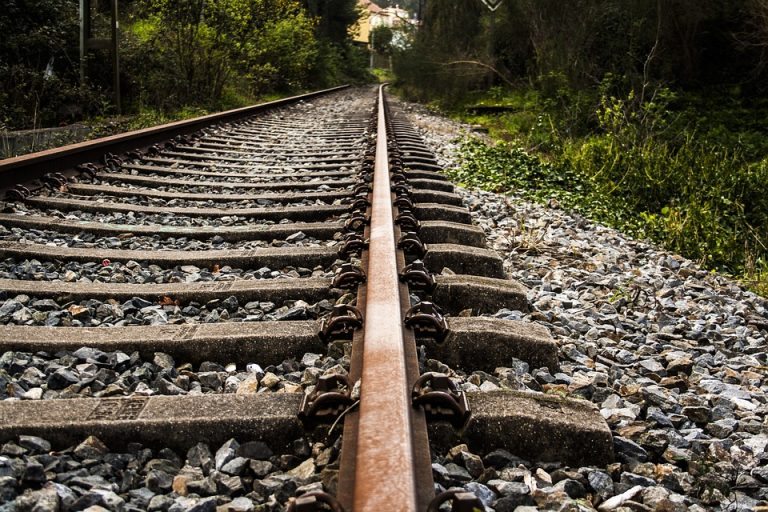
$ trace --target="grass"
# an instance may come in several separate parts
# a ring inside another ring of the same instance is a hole
[[[505,105],[513,110],[497,114],[471,115],[460,113],[461,120],[486,127],[494,143],[490,146],[473,139],[461,143],[461,167],[452,171],[453,178],[465,184],[497,192],[511,191],[542,204],[554,200],[561,206],[640,238],[649,239],[706,267],[734,275],[762,296],[768,294],[768,200],[763,192],[768,189],[768,138],[758,120],[768,112],[764,105],[746,107],[735,99],[728,102],[688,95],[682,100],[668,90],[661,90],[649,100],[640,101],[631,93],[624,98],[605,94],[594,98],[548,99],[530,88],[513,91],[492,90],[483,97],[468,98],[467,104]]]
[[[377,79],[379,83],[392,82],[394,81],[394,75],[392,70],[383,68],[372,68],[371,72]]]

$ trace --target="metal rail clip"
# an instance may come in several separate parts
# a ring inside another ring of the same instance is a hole
[[[405,208],[400,208],[398,214],[395,219],[395,224],[399,225],[403,231],[414,232],[418,232],[421,226],[419,221],[415,217],[411,211]]]
[[[359,212],[354,212],[345,222],[344,227],[347,232],[359,232],[363,231],[365,225],[370,224],[370,218],[363,213]]]
[[[106,166],[110,169],[114,171],[119,170],[123,162],[122,158],[118,156],[108,152],[103,157],[103,161]]]
[[[31,194],[30,190],[26,187],[22,185],[17,185],[10,189],[6,193],[6,199],[10,201],[22,201],[26,199]]]
[[[99,172],[99,168],[95,164],[91,163],[83,163],[85,164],[80,164],[75,167],[76,170],[86,175],[91,178],[95,177],[98,172]]]
[[[46,186],[52,190],[55,190],[67,184],[68,179],[63,174],[59,172],[53,173],[47,173],[40,178],[40,181]]]
[[[399,276],[400,280],[408,284],[411,291],[416,292],[431,293],[434,289],[436,285],[436,281],[434,277],[428,270],[421,260],[416,260],[405,267]]]
[[[428,250],[416,233],[412,232],[404,232],[401,236],[397,243],[397,247],[403,250],[407,255],[411,255],[422,260]]]
[[[431,501],[426,512],[438,512],[442,504],[450,500],[452,501],[451,512],[483,512],[485,508],[480,500],[476,497],[474,493],[462,490],[450,490],[439,494]]]
[[[354,331],[363,325],[363,315],[357,308],[348,304],[339,304],[334,306],[330,315],[323,320],[319,334],[320,339],[327,343],[335,339],[351,339]]]
[[[434,338],[437,343],[443,343],[449,332],[447,322],[439,307],[428,301],[423,301],[414,305],[405,313],[404,324],[415,331],[417,337],[421,338],[428,337]]]
[[[367,183],[363,182],[356,185],[353,190],[353,195],[358,196],[366,197],[372,190],[371,186]]]
[[[411,188],[404,183],[396,183],[391,186],[391,191],[395,193],[399,197],[410,196],[412,191]]]
[[[344,512],[344,510],[337,500],[329,494],[321,491],[315,491],[292,499],[287,503],[286,512],[320,512],[328,509],[332,512]],[[322,508],[324,504],[328,508]]]
[[[457,388],[456,384],[445,374],[430,372],[422,375],[415,383],[412,390],[412,405],[417,406],[422,406],[428,420],[438,421],[443,420],[450,422],[457,429],[461,429],[467,422],[472,414],[465,393]]]
[[[339,250],[338,254],[340,259],[346,259],[355,254],[360,254],[364,249],[368,247],[368,243],[359,233],[349,233],[344,236],[344,241]]]
[[[334,374],[320,377],[312,392],[304,395],[298,414],[299,419],[304,423],[325,423],[333,421],[355,402],[351,399],[351,387],[347,375]]]
[[[398,169],[392,169],[390,176],[390,181],[395,184],[407,184],[407,177],[402,170]]]
[[[351,207],[351,211],[365,212],[371,204],[369,199],[368,199],[367,195],[356,196],[356,199],[352,202]]]
[[[356,266],[348,262],[342,264],[332,280],[332,287],[349,290],[354,289],[361,283],[366,282],[366,276],[361,267]]]
[[[393,201],[393,206],[398,207],[398,209],[407,209],[413,211],[414,205],[410,198],[406,196],[402,196],[397,198]]]

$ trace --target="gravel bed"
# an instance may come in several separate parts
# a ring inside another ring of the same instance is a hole
[[[153,449],[131,442],[123,450],[113,451],[96,437],[90,437],[77,445],[54,451],[48,441],[38,437],[22,436],[0,447],[0,512],[34,511],[45,512],[84,510],[195,512],[283,511],[288,498],[333,487],[341,441],[338,437],[333,444],[311,443],[305,438],[295,439],[284,453],[274,451],[265,442],[230,439],[220,447],[199,443],[184,453],[167,448]]]
[[[15,228],[8,229],[0,225],[0,240],[14,242],[76,248],[90,248],[140,250],[185,250],[192,251],[238,249],[254,249],[274,247],[332,247],[340,244],[339,240],[321,240],[307,236],[301,231],[291,234],[283,240],[274,240],[270,242],[261,240],[245,240],[228,242],[218,235],[208,239],[199,239],[183,237],[139,236],[129,233],[123,236],[107,237],[87,232],[81,232],[77,234],[64,233],[48,230]]]
[[[181,199],[177,198],[169,199],[140,196],[114,196],[107,194],[99,194],[83,196],[57,192],[50,196],[61,199],[72,199],[89,201],[108,204],[113,203],[141,206],[172,207],[201,208],[229,208],[233,209],[246,208],[298,207],[333,204],[335,205],[349,203],[352,198],[336,199],[330,203],[317,199],[305,199],[297,201],[283,202],[277,202],[272,200],[257,198],[252,200],[230,201],[216,201],[208,200],[204,201]],[[13,203],[14,207],[20,209],[23,203]]]
[[[218,217],[183,216],[172,212],[161,214],[148,214],[140,212],[91,212],[78,210],[62,211],[54,209],[42,209],[18,205],[15,213],[19,215],[29,215],[62,219],[75,221],[92,222],[127,225],[193,227],[211,227],[258,226],[294,223],[290,220],[276,221],[233,215]],[[348,217],[348,213],[323,220],[332,221]]]
[[[311,392],[319,377],[331,375],[347,375],[349,367],[348,343],[336,342],[330,346],[329,355],[306,353],[299,360],[289,359],[278,365],[260,365],[258,361],[242,364],[208,361],[203,362],[196,367],[188,363],[178,362],[168,354],[158,352],[150,359],[145,359],[137,352],[130,354],[118,351],[106,352],[90,347],[83,347],[74,351],[61,351],[54,354],[48,353],[5,352],[0,358],[0,400],[26,400],[168,395],[197,395],[223,393],[244,395],[262,393],[294,393]]]
[[[550,510],[582,510],[745,511],[768,505],[768,357],[766,353],[768,303],[724,276],[702,270],[693,262],[567,212],[527,202],[523,198],[460,189],[476,223],[486,231],[490,246],[503,255],[508,275],[528,286],[532,312],[501,310],[494,316],[546,325],[559,347],[559,370],[554,375],[515,359],[491,374],[454,372],[437,361],[422,361],[425,368],[450,372],[466,390],[516,389],[554,393],[594,403],[612,430],[617,462],[606,467],[565,468],[554,464],[534,464],[508,453],[472,454],[463,446],[434,457],[436,482],[445,487],[457,485],[479,494],[490,511]],[[453,165],[454,138],[470,129],[430,113],[419,106],[408,106],[412,120],[445,165]]]
[[[349,176],[338,177],[340,176],[325,177],[309,176],[299,176],[283,177],[278,174],[267,177],[251,177],[245,174],[241,177],[235,177],[227,176],[223,177],[211,176],[203,176],[195,174],[158,174],[151,172],[141,172],[128,168],[126,169],[121,169],[119,173],[128,173],[135,176],[140,176],[150,178],[155,178],[160,181],[168,179],[179,179],[198,182],[231,183],[284,183],[286,188],[290,187],[292,184],[319,181],[326,183],[340,183],[349,180],[353,178]],[[98,180],[101,182],[108,184],[114,183],[110,180]],[[184,169],[179,167],[176,170],[182,171]]]
[[[205,303],[193,301],[182,303],[169,297],[164,297],[157,303],[138,297],[122,302],[112,299],[101,300],[93,299],[65,302],[60,300],[24,295],[5,298],[0,306],[0,325],[25,325],[75,327],[115,327],[135,325],[153,325],[281,320],[312,320],[320,318],[330,312],[334,304],[333,300],[325,299],[313,304],[300,300],[288,300],[280,304],[252,301],[243,303],[234,295],[224,299],[213,299]],[[351,294],[346,294],[337,301],[350,302],[352,298]],[[1,297],[6,292],[0,292]]]
[[[106,259],[98,262],[50,261],[31,259],[18,260],[14,258],[8,258],[0,261],[0,279],[11,279],[41,281],[87,282],[143,284],[188,283],[287,278],[318,277],[333,278],[335,265],[330,268],[317,267],[313,269],[289,266],[278,269],[263,267],[256,269],[235,268],[228,266],[209,268],[203,268],[192,265],[181,265],[170,268],[163,268],[157,265],[143,265],[135,261],[122,262],[112,262]]]
[[[108,181],[103,183],[96,179],[90,182],[95,185],[107,185],[127,190],[134,190],[139,194],[143,191],[149,190],[161,192],[178,193],[211,194],[211,188],[207,186],[187,185],[163,185],[159,179],[155,186],[137,185],[128,183]],[[318,192],[330,192],[351,191],[354,187],[350,185],[343,187],[333,187],[326,185],[322,185],[308,189],[292,190],[290,184],[286,184],[284,188],[273,190],[257,190],[242,187],[228,188],[221,195],[251,195],[255,196],[263,194],[304,194]]]
[[[327,446],[297,438],[287,450],[278,451],[261,442],[231,440],[221,446],[197,445],[185,453],[157,447],[150,449],[134,443],[112,450],[94,436],[64,450],[54,450],[47,440],[30,436],[22,436],[0,446],[0,511],[116,510],[131,511],[237,511],[241,510],[282,511],[288,498],[316,490],[334,491],[340,437]],[[5,352],[0,358],[0,399],[24,400],[145,395],[288,393],[310,392],[320,376],[348,372],[348,342],[330,345],[328,355],[306,354],[300,359],[262,368],[257,361],[242,364],[208,361],[196,366],[175,361],[169,354],[157,353],[147,360],[137,353],[103,352],[87,346],[72,352],[44,353]],[[318,319],[333,308],[333,299],[311,304],[301,301],[239,303],[236,296],[204,303],[177,304],[167,297],[155,303],[136,297],[122,303],[113,300],[60,303],[54,300],[22,295],[0,300],[0,324],[67,326],[117,326],[238,321]],[[207,269],[185,266],[168,269],[132,262],[67,263],[8,259],[0,262],[1,278],[144,283],[218,281],[240,279],[331,277],[332,269],[315,268]],[[247,249],[288,246],[305,247],[334,246],[338,241],[320,241],[296,232],[283,241],[226,243],[220,236],[206,241],[153,237],[102,237],[82,232],[75,236],[50,230],[25,231],[0,227],[0,239],[57,246],[157,250]],[[280,121],[295,111],[317,113],[305,129],[309,134],[318,123],[328,126],[350,111],[340,100],[354,93],[342,93],[342,98],[322,99],[269,114]],[[139,198],[114,198],[103,195],[83,199],[169,207],[263,207],[280,204],[259,199],[227,203]],[[128,224],[170,224],[177,222],[162,215],[54,213],[54,217]],[[233,216],[208,222],[182,218],[177,225],[217,226],[252,223]],[[370,98],[357,98],[355,108],[370,110]],[[322,201],[293,201],[294,206],[323,205]],[[336,302],[353,302],[354,296],[347,293]],[[279,162],[300,170],[302,163]],[[271,133],[278,142],[286,134]],[[31,214],[41,212],[15,205]],[[196,193],[198,187],[183,188]]]

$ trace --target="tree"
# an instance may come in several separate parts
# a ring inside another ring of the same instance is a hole
[[[36,126],[50,126],[62,120],[76,120],[88,113],[99,101],[100,96],[97,88],[81,87],[79,80],[79,52],[78,48],[79,30],[77,3],[69,0],[42,0],[33,2],[5,1],[0,22],[0,32],[3,36],[0,40],[0,124],[12,128],[28,128]]]
[[[168,107],[204,103],[214,107],[227,87],[233,87],[236,82],[245,83],[247,93],[254,95],[281,88],[299,87],[309,81],[309,74],[317,55],[317,44],[313,35],[314,24],[295,0],[222,0],[215,2],[200,0],[142,0],[138,20],[132,25],[132,32],[138,41],[134,58],[151,62],[150,72],[134,75],[138,87],[153,96],[153,102]]]
[[[392,29],[388,26],[380,25],[372,29],[370,33],[370,42],[372,47],[375,52],[383,55],[387,55],[391,54],[393,37],[394,34]]]

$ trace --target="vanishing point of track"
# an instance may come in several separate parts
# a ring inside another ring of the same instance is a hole
[[[483,509],[479,499],[470,493],[450,490],[435,496],[430,455],[462,442],[485,453],[501,448],[528,459],[603,464],[614,458],[610,431],[596,410],[587,404],[550,395],[505,391],[465,394],[447,375],[425,371],[421,354],[460,369],[492,371],[514,357],[536,367],[557,368],[557,348],[544,327],[480,315],[504,308],[526,310],[526,288],[504,276],[501,257],[485,248],[484,237],[405,114],[386,100],[384,92],[341,88],[0,162],[0,186],[6,187],[0,253],[5,261],[41,261],[45,270],[0,279],[0,290],[9,305],[0,328],[0,354],[37,354],[42,358],[64,351],[95,350],[97,354],[121,352],[150,360],[159,352],[173,357],[172,375],[206,361],[272,366],[310,354],[337,353],[343,364],[297,382],[289,377],[269,388],[280,392],[239,392],[245,381],[231,380],[207,393],[191,393],[216,372],[187,373],[151,393],[137,383],[126,389],[87,391],[62,368],[39,378],[45,385],[9,383],[0,405],[0,442],[36,435],[63,449],[93,435],[112,448],[134,442],[186,450],[200,442],[219,444],[235,437],[240,443],[263,441],[278,453],[302,436],[340,449],[322,489],[288,497],[289,510],[407,511]],[[93,269],[88,278],[68,277],[72,261]],[[311,104],[335,97],[334,109]],[[259,374],[261,391],[267,391],[264,373]]]

